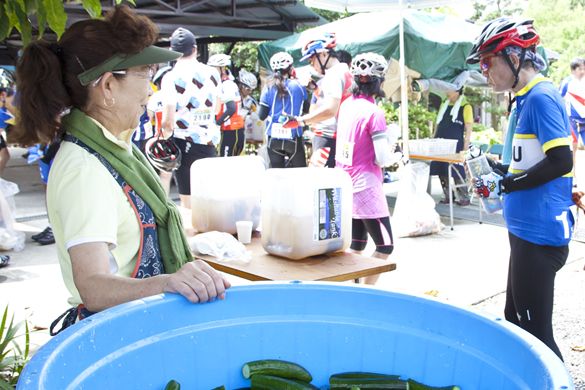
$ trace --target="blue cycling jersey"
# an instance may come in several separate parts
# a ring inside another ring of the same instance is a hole
[[[272,86],[264,89],[260,99],[260,104],[266,106],[269,110],[269,114],[266,123],[266,132],[268,136],[272,136],[272,128],[274,123],[279,123],[280,116],[284,113],[295,116],[301,115],[304,101],[307,99],[307,93],[304,87],[296,80],[286,79],[285,84],[288,93],[284,96],[278,96],[276,87]],[[297,137],[302,136],[303,130],[302,126],[292,130],[292,137]]]
[[[518,120],[514,136],[509,174],[516,174],[527,170],[544,159],[547,151],[553,147],[571,145],[570,125],[564,106],[563,99],[550,81],[541,76],[537,77],[517,93],[516,101],[518,114]],[[574,220],[570,207],[572,203],[572,172],[562,177],[559,177],[539,186],[525,190],[514,191],[504,195],[504,215],[509,231],[516,236],[530,242],[540,245],[560,246],[567,245],[570,240],[574,224]]]

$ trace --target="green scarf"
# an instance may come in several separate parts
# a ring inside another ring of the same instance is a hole
[[[192,255],[183,229],[181,216],[174,203],[169,200],[156,173],[136,146],[133,146],[132,155],[117,146],[112,148],[112,142],[105,137],[99,126],[84,113],[77,109],[72,109],[70,113],[63,118],[62,122],[66,131],[80,140],[105,158],[144,201],[149,205],[153,212],[156,220],[159,245],[166,273],[173,273],[186,263],[192,260]]]

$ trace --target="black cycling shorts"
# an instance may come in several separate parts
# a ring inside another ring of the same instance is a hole
[[[372,238],[376,246],[376,252],[390,255],[393,250],[393,237],[389,217],[382,217],[384,218],[368,219],[352,219],[352,236],[351,249],[357,251],[362,251],[366,248],[368,237],[368,233]]]
[[[178,191],[180,195],[191,195],[190,180],[190,169],[192,164],[199,159],[211,157],[217,157],[217,152],[214,145],[204,145],[178,138],[172,138],[181,151],[182,155],[181,163],[180,167],[176,170],[176,176],[178,187]]]

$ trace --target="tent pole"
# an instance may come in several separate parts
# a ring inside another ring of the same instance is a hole
[[[399,0],[399,13],[400,17],[399,28],[399,39],[400,57],[399,61],[400,77],[401,92],[400,115],[400,119],[402,128],[403,154],[407,160],[409,157],[409,151],[408,144],[409,134],[408,111],[407,83],[406,79],[405,60],[404,35],[404,17],[403,0]]]

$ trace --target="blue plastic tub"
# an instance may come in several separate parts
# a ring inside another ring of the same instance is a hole
[[[434,386],[457,384],[464,390],[474,389],[573,389],[572,381],[562,362],[543,344],[531,335],[501,320],[428,299],[362,287],[324,283],[293,283],[261,283],[231,288],[223,301],[194,306],[178,295],[163,295],[125,304],[98,314],[66,330],[41,348],[26,367],[18,384],[18,389],[162,389],[171,378],[180,382],[183,389],[207,390],[223,384],[229,390],[249,385],[240,372],[243,363],[251,360],[272,358],[288,360],[301,364],[311,372],[318,387],[327,385],[329,374],[347,371],[368,371],[397,374]]]

